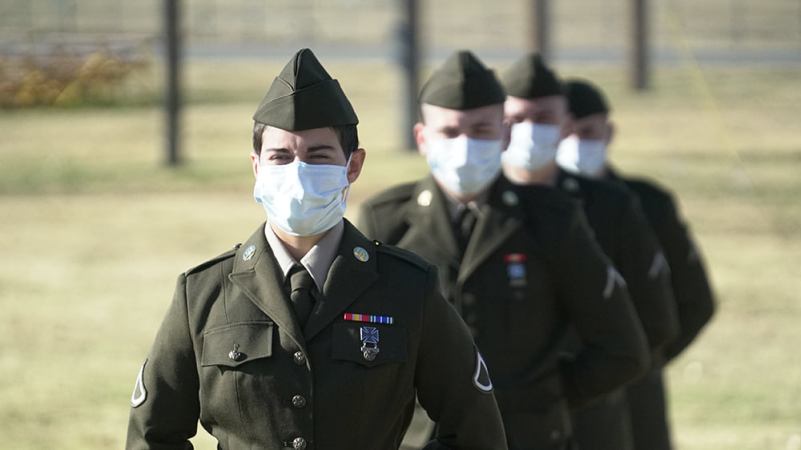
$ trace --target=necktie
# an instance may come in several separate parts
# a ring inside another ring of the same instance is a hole
[[[290,299],[294,307],[297,318],[301,326],[305,326],[309,316],[314,306],[314,300],[312,292],[315,286],[312,278],[308,271],[302,266],[296,264],[291,269],[289,274],[290,288]]]
[[[470,237],[477,221],[477,217],[470,207],[466,205],[460,212],[454,225],[455,236],[459,247],[460,257],[463,257],[470,239]]]

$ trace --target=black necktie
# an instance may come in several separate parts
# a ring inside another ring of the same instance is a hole
[[[454,230],[461,257],[463,257],[470,239],[474,227],[477,221],[476,214],[466,204],[460,212],[454,225]]]
[[[314,287],[314,282],[308,271],[303,266],[295,264],[291,269],[289,274],[290,288],[290,299],[294,307],[297,318],[301,326],[304,326],[314,306],[314,299],[312,293]]]

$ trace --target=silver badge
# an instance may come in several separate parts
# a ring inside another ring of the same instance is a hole
[[[380,338],[378,328],[374,327],[364,326],[360,328],[360,338],[362,342],[361,351],[365,360],[370,361],[374,361],[380,351],[378,345]]]
[[[254,256],[256,249],[255,245],[251,244],[243,251],[243,256],[242,254],[243,261],[248,261]]]
[[[358,261],[363,262],[367,262],[369,259],[369,254],[366,249],[360,246],[356,246],[358,247],[354,247],[353,252],[354,256]]]
[[[517,206],[519,202],[519,198],[515,192],[509,190],[502,193],[502,202],[508,206]]]
[[[432,195],[431,191],[427,190],[424,190],[418,195],[417,200],[418,205],[426,207],[430,206],[432,199]]]

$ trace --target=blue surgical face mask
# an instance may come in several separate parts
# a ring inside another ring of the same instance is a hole
[[[557,162],[561,167],[570,172],[576,173],[590,177],[598,177],[602,175],[606,164],[607,154],[607,146],[605,141],[592,139],[579,139],[576,135],[572,135],[561,141],[557,154]]]
[[[561,131],[559,125],[539,124],[528,122],[522,122],[513,125],[511,129],[511,140],[509,146],[503,154],[503,163],[508,167],[524,169],[530,171],[536,170],[554,162],[560,138]]]
[[[459,195],[470,195],[478,193],[488,187],[501,171],[501,140],[490,140],[476,139],[460,136],[456,138],[439,138],[429,139],[426,144],[426,151],[427,161],[433,177],[448,190]]]
[[[264,207],[270,223],[288,234],[296,236],[311,236],[321,234],[336,225],[344,217],[349,182],[347,178],[347,170],[350,160],[346,166],[309,164],[296,159],[292,163],[281,165],[260,165],[254,189],[254,199]]]

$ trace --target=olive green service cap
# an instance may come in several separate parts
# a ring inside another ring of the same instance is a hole
[[[568,107],[571,114],[574,118],[578,119],[599,113],[608,113],[610,109],[604,95],[600,89],[588,81],[584,80],[574,79],[566,82],[564,86],[566,96],[568,100]]]
[[[419,100],[421,104],[429,104],[455,110],[465,110],[490,105],[504,103],[506,94],[492,70],[488,69],[474,54],[468,51],[463,50],[454,53],[447,59],[443,65],[433,72],[431,76],[421,89]]]
[[[501,74],[501,81],[505,90],[508,95],[525,99],[534,99],[543,97],[563,95],[562,85],[556,75],[544,62],[539,54],[530,53],[517,61]]]
[[[298,51],[274,80],[253,116],[254,121],[289,131],[294,131],[335,126],[358,124],[358,119],[352,106],[337,81],[330,76],[310,49],[305,48]]]

